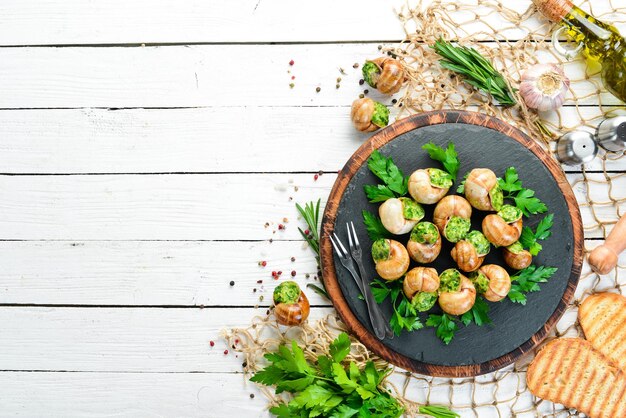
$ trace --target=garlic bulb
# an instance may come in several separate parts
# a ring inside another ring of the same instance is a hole
[[[554,64],[536,64],[526,70],[521,79],[520,90],[520,94],[528,107],[540,111],[544,111],[553,110],[561,107],[565,99],[565,95],[570,85],[570,81],[566,76],[561,68]]]

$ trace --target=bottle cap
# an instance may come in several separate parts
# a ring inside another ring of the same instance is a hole
[[[597,154],[598,148],[594,135],[589,132],[580,130],[576,130],[565,134],[558,139],[556,152],[557,158],[561,163],[569,165],[585,164],[593,160]]]
[[[573,7],[573,3],[569,0],[533,0],[533,2],[539,11],[546,17],[551,20],[555,22],[559,22],[570,12]]]
[[[600,146],[608,151],[617,152],[623,151],[626,147],[626,116],[618,116],[603,120],[596,129],[596,138]]]

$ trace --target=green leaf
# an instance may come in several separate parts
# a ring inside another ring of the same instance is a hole
[[[295,416],[300,416],[293,413],[297,410],[295,408],[291,408],[286,404],[280,404],[280,405],[273,407],[269,408],[270,413],[280,418],[291,418]]]
[[[333,363],[332,367],[333,369],[333,374],[335,383],[343,390],[343,392],[348,394],[352,392],[358,388],[358,383],[352,380],[348,377],[344,368],[338,363]]]
[[[371,240],[375,241],[381,238],[390,238],[391,234],[386,230],[381,221],[379,217],[366,210],[363,210],[362,213],[364,223],[366,227],[367,232]]]
[[[375,185],[377,186],[369,185],[365,185],[364,190],[369,201],[373,203],[382,202],[387,200],[396,196],[392,190],[388,186],[382,185]]]
[[[506,192],[514,192],[522,190],[522,184],[520,180],[519,182],[519,177],[515,168],[514,167],[510,167],[506,169],[504,179],[498,179],[499,185],[502,190]]]
[[[357,409],[355,409],[347,405],[343,404],[334,409],[332,415],[331,413],[330,418],[349,418],[354,416],[360,411]]]
[[[466,326],[473,322],[477,325],[480,326],[491,323],[492,322],[488,315],[490,308],[486,301],[481,297],[477,297],[474,304],[470,310],[461,316],[461,320]]]
[[[512,285],[508,295],[509,299],[516,303],[526,304],[526,293],[535,292],[540,290],[539,283],[547,282],[554,274],[558,268],[541,266],[537,267],[532,265],[520,271],[515,275],[511,277]]]
[[[314,382],[314,376],[305,376],[297,379],[289,380],[284,379],[276,384],[276,394],[280,393],[284,391],[291,392],[291,393],[298,392],[303,390]]]
[[[379,279],[376,279],[370,283],[371,290],[375,300],[378,304],[382,303],[391,293],[391,289],[387,285],[387,283]]]
[[[302,408],[312,408],[318,405],[323,404],[333,396],[333,392],[319,385],[315,384],[308,387],[297,395],[293,399],[289,404],[290,406],[293,405],[298,406]]]
[[[535,192],[530,189],[523,189],[517,193],[517,194],[513,199],[517,207],[522,210],[525,215],[529,216],[532,214],[544,213],[547,211],[547,207],[544,203],[534,196]]]
[[[319,356],[318,355],[317,361],[319,369],[323,375],[327,377],[332,378],[332,366],[333,362],[330,357],[323,355]]]
[[[535,235],[538,240],[544,240],[551,236],[551,230],[553,223],[554,214],[549,214],[542,219],[539,223],[536,230]]]
[[[265,385],[273,385],[281,381],[286,375],[286,373],[278,367],[274,365],[270,365],[261,370],[256,373],[249,379],[253,382],[258,383]]]
[[[419,409],[420,414],[430,415],[436,418],[456,418],[460,417],[460,415],[443,406],[438,406],[430,405],[428,406],[420,406]]]
[[[393,192],[400,196],[404,196],[408,191],[408,184],[403,173],[395,164],[392,158],[383,156],[378,150],[374,150],[371,154],[368,160],[368,166],[372,173],[378,177]]]
[[[348,335],[342,331],[330,345],[330,354],[335,362],[340,362],[349,354],[350,350],[351,343]]]
[[[422,149],[427,151],[431,159],[441,162],[446,170],[451,176],[453,181],[455,181],[457,176],[460,165],[457,153],[455,149],[454,143],[450,142],[445,150],[432,142],[430,142],[422,146]]]
[[[469,172],[464,175],[463,179],[460,183],[456,190],[458,194],[464,194],[464,189],[466,180],[469,174]]]
[[[364,370],[364,377],[365,381],[361,384],[368,389],[373,391],[377,388],[384,376],[376,370],[374,363],[371,360],[366,363]]]
[[[454,336],[455,332],[459,329],[453,317],[452,317],[447,314],[443,313],[442,315],[430,314],[427,320],[426,325],[430,327],[435,327],[437,337],[439,338],[447,345],[450,343]]]

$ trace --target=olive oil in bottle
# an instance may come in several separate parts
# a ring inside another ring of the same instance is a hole
[[[617,29],[613,26],[598,20],[573,4],[570,0],[532,0],[538,9],[550,20],[560,23],[568,35],[581,46],[583,55],[590,61],[596,61],[601,67],[601,75],[605,88],[622,101],[626,102],[626,39],[620,35]]]

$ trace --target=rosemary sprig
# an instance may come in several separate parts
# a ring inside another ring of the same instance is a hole
[[[496,70],[491,63],[477,51],[475,49],[463,46],[455,46],[441,38],[431,47],[438,54],[444,58],[439,61],[441,66],[464,76],[467,83],[475,87],[488,93],[505,106],[510,106],[516,104],[515,100],[510,89],[501,73]]]
[[[307,233],[299,227],[298,228],[301,235],[305,240],[313,251],[315,251],[318,271],[320,267],[319,263],[320,259],[319,238],[319,218],[321,199],[319,199],[316,203],[311,201],[305,204],[304,208],[296,202],[296,208],[304,220],[307,225]],[[307,284],[307,287],[313,289],[315,292],[328,299],[328,295],[322,281],[322,288],[312,283]]]

